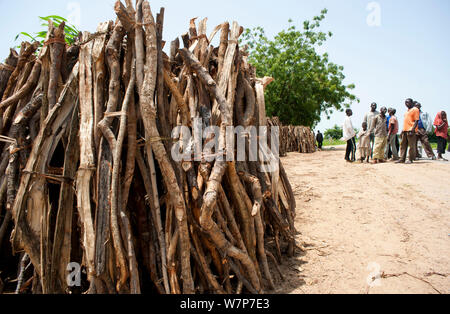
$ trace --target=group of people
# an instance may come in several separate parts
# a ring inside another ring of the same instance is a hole
[[[374,164],[383,163],[389,160],[389,158],[397,163],[404,163],[411,164],[420,157],[418,147],[418,143],[420,142],[428,157],[433,160],[447,161],[443,156],[447,147],[448,135],[448,123],[446,111],[439,112],[434,121],[435,132],[438,144],[438,156],[436,157],[429,141],[428,134],[432,127],[429,121],[429,117],[421,111],[422,107],[420,103],[409,98],[404,102],[407,108],[401,133],[401,145],[398,139],[398,133],[400,129],[398,120],[396,116],[396,109],[383,107],[378,112],[376,103],[371,103],[371,110],[365,115],[361,130],[358,135],[359,141],[359,160],[362,164],[365,160],[369,163],[372,157]],[[343,138],[347,143],[345,158],[347,162],[356,162],[356,133],[351,118],[353,113],[350,108],[346,112],[346,117],[343,128]],[[409,150],[408,160],[406,159]]]

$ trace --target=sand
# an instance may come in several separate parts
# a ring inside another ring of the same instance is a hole
[[[362,164],[349,164],[344,161],[344,152],[341,146],[336,150],[330,150],[309,154],[290,153],[283,161],[295,193],[297,204],[296,228],[300,233],[296,239],[305,249],[294,258],[285,260],[282,269],[284,281],[278,278],[277,293],[311,294],[362,293],[376,294],[381,293],[450,293],[450,163],[423,161],[417,162],[413,165],[400,165],[392,163],[376,165]]]

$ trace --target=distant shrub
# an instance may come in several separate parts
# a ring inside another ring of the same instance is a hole
[[[329,129],[325,131],[324,136],[326,139],[330,138],[336,140],[340,140],[343,136],[343,129],[337,125],[336,125],[331,129]]]

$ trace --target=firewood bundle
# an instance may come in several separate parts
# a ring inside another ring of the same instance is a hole
[[[309,127],[299,126],[283,126],[278,117],[267,118],[267,124],[270,128],[274,127],[278,127],[279,131],[279,153],[282,158],[288,155],[286,154],[292,152],[305,153],[314,153],[316,150],[316,144],[315,135]]]
[[[226,129],[232,126],[257,127],[266,125],[264,90],[271,78],[257,79],[253,67],[248,64],[246,50],[239,47],[238,39],[243,30],[237,23],[223,23],[207,35],[206,20],[191,20],[188,33],[182,35],[182,48],[177,38],[164,53],[163,31],[164,9],[154,19],[148,1],[138,0],[135,8],[128,0],[125,5],[118,1],[115,6],[118,21],[100,24],[96,33],[84,32],[72,47],[64,44],[64,22],[57,28],[50,23],[46,42],[38,52],[39,44],[23,43],[19,54],[13,51],[0,70],[1,111],[0,254],[0,276],[6,289],[36,293],[262,293],[275,287],[273,269],[278,270],[284,254],[293,256],[295,248],[295,201],[289,181],[281,163],[271,172],[261,171],[264,161],[235,161],[217,157],[236,152],[226,137]],[[178,161],[171,157],[187,138],[187,146],[205,146],[200,155]],[[201,119],[200,131],[212,126],[218,127],[219,132],[189,139],[188,134]],[[220,45],[214,48],[210,43],[220,33]],[[77,262],[81,267],[81,278],[77,277]]]

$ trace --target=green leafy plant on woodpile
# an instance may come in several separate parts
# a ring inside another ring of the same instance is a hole
[[[65,24],[65,40],[68,45],[72,45],[76,40],[79,36],[80,32],[74,25],[69,25],[67,19],[60,16],[54,15],[50,15],[45,17],[40,17],[38,18],[44,22],[40,25],[45,28],[43,31],[38,32],[33,35],[29,33],[25,32],[20,32],[15,38],[15,42],[21,37],[25,39],[30,40],[33,42],[38,41],[43,45],[47,35],[47,30],[49,25],[49,21],[52,21],[53,25],[57,28],[63,21]]]

